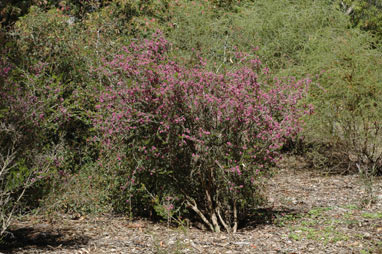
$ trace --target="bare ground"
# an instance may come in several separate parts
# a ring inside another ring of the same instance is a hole
[[[286,253],[290,254],[295,253],[382,253],[382,178],[374,179],[371,196],[366,190],[365,184],[358,175],[340,175],[324,176],[311,171],[299,169],[297,162],[293,169],[283,169],[269,181],[269,207],[257,210],[257,216],[248,219],[249,223],[236,234],[213,233],[192,227],[168,228],[165,223],[160,224],[142,220],[130,222],[129,218],[105,216],[88,218],[82,217],[57,216],[49,221],[40,216],[30,216],[18,219],[11,227],[13,236],[7,246],[0,247],[0,253],[40,254],[95,253]]]

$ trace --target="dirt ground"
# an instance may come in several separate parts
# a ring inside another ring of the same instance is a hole
[[[326,176],[297,167],[282,170],[269,181],[269,206],[258,210],[254,218],[262,218],[250,220],[247,226],[241,229],[236,234],[214,233],[193,227],[167,227],[166,223],[154,223],[143,220],[131,221],[127,218],[106,216],[96,217],[83,217],[57,216],[48,220],[38,216],[31,216],[20,218],[12,224],[12,234],[8,245],[0,247],[0,253],[40,254],[95,253],[289,253],[362,253],[382,253],[382,178],[376,178],[371,186],[373,192],[368,192],[364,182],[358,175],[338,175]]]

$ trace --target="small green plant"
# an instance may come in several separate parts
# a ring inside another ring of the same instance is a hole
[[[301,218],[301,215],[297,214],[283,214],[283,213],[281,214],[276,216],[275,222],[278,226],[283,227],[290,223],[294,222],[295,221],[300,218]]]
[[[350,204],[343,207],[346,209],[353,210],[358,210],[359,208],[359,206],[354,204]]]
[[[183,222],[179,217],[181,216],[176,216],[182,208],[184,204],[184,202],[180,204],[179,203],[179,198],[168,195],[164,195],[163,197],[155,196],[147,190],[147,189],[143,183],[142,187],[152,199],[153,204],[153,208],[157,215],[167,220],[167,227],[170,227],[172,221],[176,222],[179,226],[183,226]]]
[[[298,241],[302,240],[302,236],[296,233],[292,233],[288,235],[288,238],[293,240]]]
[[[315,208],[310,210],[308,213],[310,216],[310,217],[315,218],[320,217],[322,216],[324,212],[331,210],[333,209],[330,207],[321,207],[319,208]]]
[[[336,226],[345,222],[341,219],[326,219],[326,212],[332,209],[331,207],[319,207],[310,210],[307,214],[303,215],[299,221],[296,221],[295,226],[292,226],[290,230],[292,231],[289,236],[292,239],[299,240],[304,239],[308,239],[323,242],[325,245],[331,243],[335,243],[339,241],[345,241],[349,240],[349,236],[346,234],[336,229]],[[358,221],[353,222],[358,224]]]
[[[112,181],[107,177],[102,174],[102,170],[99,169],[95,163],[88,163],[82,167],[80,172],[76,173],[72,173],[67,171],[61,170],[52,175],[51,180],[52,186],[49,192],[42,202],[42,206],[46,208],[43,210],[49,213],[53,213],[82,214],[95,214],[108,213],[113,211],[112,202],[110,202],[112,190]]]
[[[289,234],[292,239],[299,240],[306,238],[307,239],[318,241],[322,241],[325,245],[329,243],[334,243],[340,241],[345,241],[349,239],[349,237],[341,232],[337,231],[334,226],[317,227],[318,223],[318,222],[304,226],[293,227],[293,233]]]
[[[154,253],[162,254],[171,253],[177,254],[184,253],[184,249],[185,249],[190,246],[188,246],[183,242],[179,239],[176,239],[165,242],[165,241],[158,239],[158,236],[153,233],[151,233],[152,237],[154,241]]]
[[[364,212],[366,213],[362,213],[362,217],[370,219],[382,219],[382,213],[380,212],[372,213]]]
[[[364,187],[364,191],[365,193],[361,201],[361,207],[369,207],[376,202],[376,199],[374,189],[374,180],[376,173],[376,168],[374,164],[374,167],[373,165],[371,170],[366,168],[365,167],[365,166],[361,167],[358,163],[356,165],[359,171],[360,179],[361,177],[362,186]]]

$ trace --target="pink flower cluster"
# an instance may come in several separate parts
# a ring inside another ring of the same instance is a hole
[[[5,79],[9,76],[10,72],[12,69],[11,65],[8,62],[6,58],[0,58],[0,81],[1,79]],[[6,52],[1,52],[1,54],[4,54]]]

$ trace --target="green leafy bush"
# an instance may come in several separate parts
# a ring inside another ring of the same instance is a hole
[[[52,9],[46,12],[36,6],[32,6],[28,14],[23,17],[16,23],[13,31],[14,37],[14,41],[16,42],[20,57],[24,61],[23,65],[27,67],[32,66],[39,62],[43,64],[49,65],[49,72],[57,76],[61,76],[64,82],[74,81],[78,82],[82,80],[84,75],[82,72],[86,67],[87,60],[84,55],[84,50],[80,48],[85,44],[82,36],[79,36],[80,32],[78,27],[69,22],[70,17],[66,15],[60,10]]]
[[[73,19],[71,10],[72,6],[70,1],[65,4],[59,3],[62,8],[46,10],[32,5],[28,14],[20,18],[16,23],[10,37],[13,42],[8,44],[16,68],[13,75],[14,89],[21,89],[24,94],[20,97],[36,98],[35,109],[28,109],[33,116],[34,123],[39,125],[39,129],[44,135],[37,143],[41,151],[59,143],[63,149],[60,155],[60,162],[51,169],[52,174],[49,182],[43,182],[27,193],[26,203],[35,203],[43,195],[46,200],[42,202],[51,209],[61,209],[68,212],[105,210],[109,209],[103,202],[113,194],[113,179],[104,174],[105,170],[93,164],[98,155],[98,146],[87,141],[94,131],[90,118],[94,109],[94,94],[98,85],[109,80],[99,73],[99,69],[102,59],[113,52],[119,45],[127,40],[126,33],[130,33],[129,28],[137,24],[136,19],[141,19],[146,29],[146,19],[163,19],[161,13],[166,11],[166,2],[160,1],[115,1],[98,9],[90,11],[79,19]],[[72,190],[82,190],[87,187],[88,197],[81,197],[80,193]],[[93,204],[83,201],[88,198],[92,199]],[[111,188],[104,188],[105,182],[109,184]],[[125,27],[121,26],[125,21],[129,23]],[[89,185],[83,182],[92,179]],[[103,196],[99,200],[96,196]],[[70,180],[64,181],[65,177]]]
[[[317,71],[322,70],[317,86],[311,92],[310,100],[315,105],[316,113],[309,121],[310,129],[314,128],[315,133],[310,132],[310,137],[324,142],[338,148],[333,150],[341,160],[351,170],[357,169],[356,164],[368,170],[375,168],[381,173],[382,162],[381,131],[379,127],[382,119],[381,111],[382,87],[382,76],[379,70],[382,66],[382,55],[380,49],[371,49],[370,44],[373,40],[369,35],[355,30],[350,30],[322,45],[309,45],[312,51],[312,57],[306,57],[307,64]],[[315,64],[307,63],[315,60]]]
[[[92,13],[91,16],[97,13],[102,15],[104,19],[99,21],[105,24],[105,19],[112,24],[114,32],[116,32],[118,36],[124,36],[128,35],[137,37],[150,35],[169,21],[170,17],[169,11],[171,7],[171,1],[165,0],[166,1],[154,0],[135,0],[131,1],[121,0],[112,1],[97,12]]]
[[[40,110],[44,106],[38,98],[34,95],[32,90],[16,82],[20,80],[15,79],[18,75],[16,68],[9,63],[7,57],[0,59],[0,80],[2,84],[0,88],[0,95],[2,99],[0,102],[0,208],[0,237],[6,231],[11,221],[12,217],[24,203],[25,196],[34,192],[29,191],[43,180],[47,180],[50,171],[60,160],[60,155],[62,151],[62,147],[58,141],[56,144],[48,143],[44,143],[46,140],[44,129],[40,124],[43,116]]]
[[[98,61],[94,61],[96,53],[90,52],[85,48],[91,44],[83,40],[87,34],[80,35],[79,29],[73,24],[68,23],[68,17],[59,10],[54,9],[46,12],[36,7],[32,7],[29,13],[16,22],[8,47],[9,60],[13,63],[13,71],[9,77],[7,85],[3,86],[2,91],[8,100],[6,107],[8,117],[13,116],[13,118],[7,121],[14,125],[17,119],[26,119],[24,125],[34,130],[27,140],[20,141],[20,146],[25,146],[26,151],[34,151],[27,157],[23,154],[16,154],[16,161],[26,159],[27,163],[26,168],[32,172],[34,168],[33,163],[38,163],[38,156],[48,153],[53,152],[57,158],[46,169],[50,174],[27,190],[22,201],[24,206],[33,208],[38,207],[42,198],[47,196],[52,189],[60,181],[56,176],[60,171],[71,172],[77,171],[96,156],[96,149],[87,145],[87,139],[91,133],[91,122],[89,122],[89,115],[92,109],[92,87],[95,83],[89,71]],[[27,130],[18,130],[16,125],[18,131],[28,133]],[[28,148],[29,144],[33,144],[33,148]]]
[[[4,0],[0,2],[0,28],[6,27],[13,23],[19,16],[20,16],[24,15],[28,10],[30,6],[32,1],[26,0],[20,1]]]
[[[245,1],[233,10],[226,10],[218,8],[209,1],[196,1],[191,4],[180,0],[178,7],[172,10],[172,22],[173,28],[168,32],[168,36],[175,48],[180,50],[180,55],[191,59],[195,52],[205,57],[210,69],[217,70],[236,68],[237,63],[233,61],[232,54],[236,47],[244,51],[250,51],[255,46],[259,47],[258,54],[274,73],[281,71],[286,76],[292,73],[287,73],[282,70],[301,64],[302,57],[301,53],[307,50],[304,45],[309,41],[320,38],[320,34],[323,30],[340,31],[346,30],[349,23],[347,17],[326,1],[311,1],[307,0],[295,1],[260,0],[255,2]],[[322,38],[322,40],[330,40],[330,38]]]
[[[381,39],[382,37],[382,1],[378,0],[374,1],[362,0],[343,0],[338,3],[340,7],[345,13],[349,15],[353,26],[358,27],[363,30],[368,31],[376,35]]]

